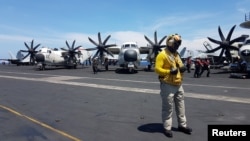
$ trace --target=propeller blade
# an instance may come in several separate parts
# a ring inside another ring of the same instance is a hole
[[[154,35],[155,44],[158,44],[157,35],[157,30],[156,32],[155,30]]]
[[[102,44],[101,37],[101,35],[99,31],[98,34],[98,38],[99,44]]]
[[[222,46],[219,46],[211,50],[205,51],[208,53],[212,53],[222,48],[220,47]]]
[[[67,49],[63,48],[61,48],[61,50],[65,51],[69,51]]]
[[[35,50],[42,44],[39,44],[35,46],[34,49]]]
[[[222,59],[224,52],[225,49],[223,48],[220,53],[219,58],[219,62],[222,62]]]
[[[160,45],[160,48],[166,47],[166,45]]]
[[[227,37],[226,41],[230,41],[232,34],[236,26],[235,24],[230,30],[230,31]]]
[[[97,50],[99,48],[95,47],[93,48],[88,48],[85,50],[90,51]]]
[[[230,45],[236,42],[241,42],[245,40],[247,38],[243,36],[236,38],[229,42]]]
[[[28,50],[30,49],[26,42],[24,42],[25,45]]]
[[[223,48],[220,53],[219,57],[222,58],[224,53],[225,49]]]
[[[96,58],[98,56],[99,52],[99,50],[98,50],[93,57],[94,58]]]
[[[218,30],[219,34],[222,41],[226,40],[225,39],[225,38],[221,30],[220,26],[219,25]]]
[[[226,49],[225,53],[226,57],[227,58],[228,58],[231,63],[232,59],[232,56],[229,49]]]
[[[70,47],[66,39],[66,44],[68,48],[69,50],[70,48]]]
[[[31,47],[33,50],[33,45],[34,41],[33,39],[31,42]]]
[[[221,44],[223,42],[210,38],[211,37],[207,37],[210,41],[217,44]]]
[[[114,56],[111,51],[107,50],[104,50],[104,52],[105,52],[113,57],[114,57]]]
[[[80,48],[81,46],[82,48],[81,44],[80,46],[78,46],[72,50],[74,51]]]
[[[22,59],[23,59],[27,58],[30,54],[29,52],[28,54],[23,57]]]
[[[147,41],[149,42],[151,46],[154,46],[154,43],[146,36],[144,36]]]
[[[163,41],[168,37],[166,36],[165,36],[159,41],[159,45],[161,45]],[[165,44],[164,46],[166,46]]]
[[[88,36],[89,41],[95,45],[95,46],[99,46],[97,43],[90,38]]]
[[[111,44],[109,45],[105,45],[104,48],[113,47],[111,46],[116,46],[116,44]]]
[[[24,50],[19,50],[22,52],[28,52],[30,51]]]
[[[105,40],[104,39],[103,45],[105,45],[111,36],[110,34]]]
[[[239,48],[234,46],[228,46],[228,49],[236,50],[239,51]]]
[[[72,44],[71,49],[74,49],[75,43],[75,39]]]

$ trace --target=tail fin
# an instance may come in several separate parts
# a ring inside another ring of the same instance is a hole
[[[180,52],[179,54],[181,58],[183,58],[185,54],[186,51],[186,47],[184,47]]]
[[[23,60],[24,58],[24,56],[20,50],[17,52],[16,58],[20,60]]]
[[[91,51],[87,51],[87,50],[83,48],[79,48],[79,50],[81,53],[81,55],[79,57],[79,61],[82,63],[88,59],[92,56],[92,52]]]
[[[10,59],[17,59],[13,54],[11,51],[9,51]]]

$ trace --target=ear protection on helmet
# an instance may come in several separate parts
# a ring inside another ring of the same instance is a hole
[[[173,34],[173,35],[168,36],[167,41],[167,46],[173,47],[177,45],[179,46],[181,43],[181,36],[177,34]]]
[[[171,46],[172,47],[174,43],[174,39],[171,37],[167,42],[167,46]]]

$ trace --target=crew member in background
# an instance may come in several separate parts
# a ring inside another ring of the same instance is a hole
[[[206,69],[207,72],[207,75],[205,76],[209,77],[210,73],[210,63],[209,59],[206,58],[202,60],[202,65],[203,63],[202,69],[200,73],[200,77]]]
[[[195,60],[194,64],[195,63],[194,79],[195,78],[199,78],[200,76],[200,72],[203,65],[199,57],[198,56]]]
[[[104,62],[105,70],[108,71],[108,68],[109,62],[108,58],[105,57]]]
[[[160,93],[162,100],[162,119],[164,130],[165,128],[164,133],[167,137],[171,137],[173,136],[172,129],[172,116],[174,108],[175,107],[177,118],[178,126],[178,130],[187,134],[191,134],[192,130],[192,129],[187,126],[187,121],[185,113],[184,94],[184,90],[182,86],[183,76],[184,71],[185,72],[186,68],[181,59],[177,51],[179,47],[181,44],[181,36],[177,34],[173,34],[175,35],[168,36],[166,44],[167,44],[167,47],[158,54],[156,58],[155,67],[155,72],[158,74],[160,83]]]
[[[97,74],[98,70],[98,66],[97,68],[98,64],[98,60],[95,58],[93,58],[92,67],[94,75],[95,74]]]
[[[191,61],[191,56],[190,56],[188,57],[187,58],[186,62],[187,72],[190,73],[191,72],[190,68],[191,70],[192,59]]]

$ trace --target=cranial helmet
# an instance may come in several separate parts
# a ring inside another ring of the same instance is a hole
[[[177,34],[175,34],[168,36],[168,37],[166,41],[167,49],[168,47],[169,51],[173,53],[176,52],[181,44],[182,40],[181,41],[181,36]]]

